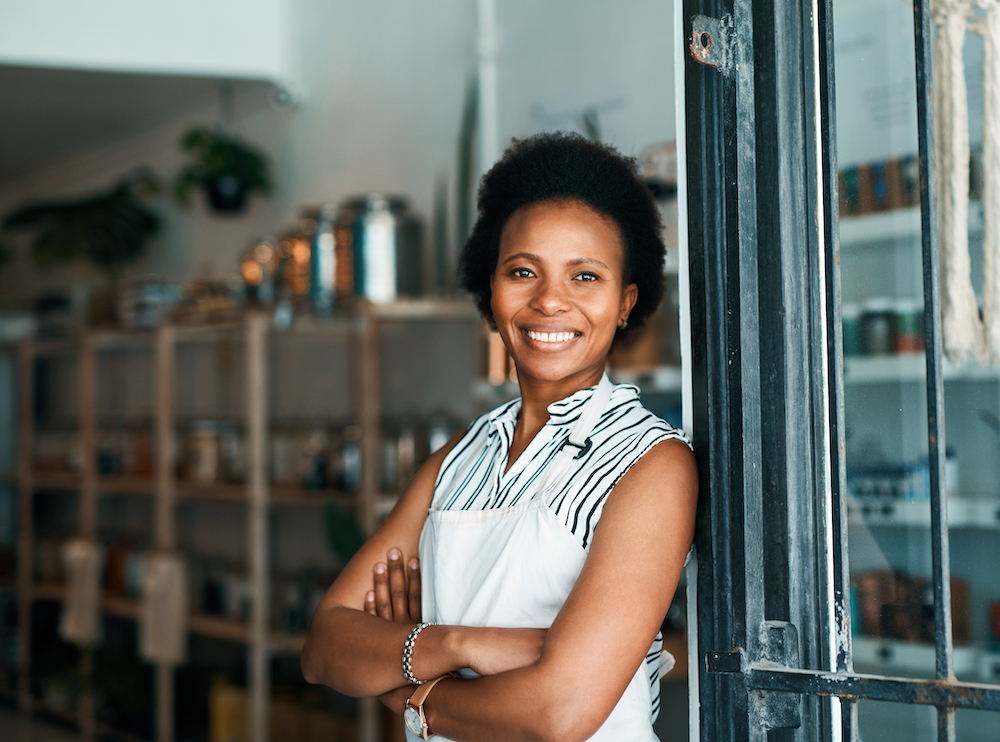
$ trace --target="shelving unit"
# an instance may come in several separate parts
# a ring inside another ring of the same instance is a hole
[[[930,512],[929,503],[881,499],[866,499],[851,502],[848,507],[848,521],[851,526],[882,527],[905,527],[930,528]],[[956,498],[949,500],[947,506],[949,527],[953,530],[977,529],[987,531],[1000,531],[1000,501],[976,500]]]
[[[190,614],[186,628],[193,634],[246,645],[252,742],[266,742],[270,695],[269,657],[278,652],[300,653],[306,635],[270,630],[270,553],[268,515],[271,507],[321,507],[331,503],[352,508],[363,532],[370,533],[395,502],[395,495],[379,491],[380,401],[379,376],[379,327],[384,320],[411,321],[465,318],[479,320],[472,303],[418,300],[382,305],[359,302],[354,312],[329,322],[301,321],[285,332],[295,335],[347,339],[351,344],[351,396],[360,430],[361,476],[357,493],[270,484],[268,473],[268,343],[274,334],[264,313],[250,313],[240,322],[194,327],[163,325],[155,331],[134,332],[91,331],[78,338],[49,341],[23,341],[17,346],[19,406],[17,483],[19,492],[19,535],[16,584],[19,621],[18,642],[18,702],[23,709],[45,710],[31,692],[31,606],[34,601],[64,601],[65,586],[34,583],[34,528],[31,502],[38,490],[63,490],[78,493],[78,536],[96,540],[98,527],[98,499],[109,494],[152,498],[154,548],[167,553],[177,550],[177,504],[181,501],[229,501],[243,506],[247,514],[247,561],[251,612],[245,623],[218,616]],[[244,358],[245,392],[243,425],[247,444],[247,480],[245,484],[216,483],[205,484],[179,480],[173,465],[177,448],[177,348],[183,344],[213,342],[225,337],[239,339]],[[154,354],[155,477],[124,476],[104,477],[97,475],[96,351],[111,348],[144,349]],[[34,470],[33,369],[37,356],[72,355],[77,361],[78,427],[81,469],[76,473]],[[158,742],[170,742],[174,737],[173,666],[161,665],[156,668],[156,727]],[[373,742],[379,738],[379,704],[374,698],[359,702],[358,735],[360,742]],[[100,604],[104,614],[128,620],[139,620],[140,602],[130,598],[105,595]],[[92,699],[84,695],[76,712],[67,714],[87,737],[109,732],[96,722]],[[83,649],[83,672],[89,673],[90,650]]]
[[[935,649],[933,644],[916,643],[893,639],[857,636],[852,639],[855,666],[861,672],[896,676],[935,677]],[[956,645],[954,649],[954,667],[956,676],[960,679],[976,682],[987,682],[996,683],[1000,675],[1000,654],[978,645]]]
[[[952,574],[968,582],[968,592],[962,617],[973,642],[954,645],[954,673],[963,681],[1000,683],[1000,648],[994,645],[986,616],[991,602],[1000,599],[997,580],[973,555],[975,549],[996,548],[1000,533],[1000,471],[995,468],[995,436],[982,421],[996,412],[1000,393],[1000,367],[954,364],[945,358],[941,369],[945,387],[947,442],[960,465],[959,496],[946,502],[951,541]],[[922,353],[847,357],[843,360],[849,472],[855,460],[875,470],[884,462],[888,471],[897,464],[905,472],[926,456],[926,356]],[[922,297],[921,234],[920,208],[913,207],[840,219],[840,265],[846,306],[853,302],[862,312],[869,300],[918,301]],[[874,497],[853,499],[848,506],[849,543],[857,544],[858,566],[852,560],[851,569],[890,571],[919,578],[930,573],[928,541],[931,525],[929,502]],[[935,646],[893,638],[856,635],[852,639],[855,668],[862,673],[931,678],[935,676]],[[968,221],[970,248],[974,256],[984,229],[982,203],[971,202]],[[884,595],[879,598],[885,604],[894,599]],[[876,737],[881,732],[862,729]]]
[[[188,633],[246,646],[251,738],[258,742],[267,740],[270,694],[270,659],[280,653],[300,653],[306,635],[272,630],[270,617],[271,546],[268,519],[275,508],[321,508],[333,503],[352,510],[363,532],[370,533],[394,505],[397,494],[382,492],[379,486],[381,408],[380,369],[380,331],[384,323],[462,320],[481,322],[471,302],[421,300],[379,305],[359,302],[354,311],[326,323],[304,318],[282,333],[272,330],[266,315],[252,312],[241,321],[202,326],[163,325],[153,332],[90,331],[77,338],[20,342],[15,349],[19,367],[19,442],[16,476],[8,478],[18,486],[20,508],[17,579],[4,587],[16,593],[18,608],[18,702],[23,709],[49,713],[42,702],[31,695],[31,606],[38,601],[65,602],[66,586],[34,582],[35,538],[31,501],[41,492],[74,492],[78,509],[76,535],[97,539],[99,501],[110,496],[150,500],[152,548],[169,554],[178,551],[178,506],[183,503],[230,503],[246,513],[246,559],[251,611],[247,621],[194,612],[187,618]],[[288,335],[311,343],[346,342],[350,360],[350,399],[360,432],[361,475],[356,493],[271,483],[267,467],[271,422],[269,418],[269,345]],[[178,401],[179,355],[186,346],[228,342],[242,357],[242,401],[237,403],[246,445],[246,483],[200,483],[179,478],[175,466],[179,429],[189,418],[180,415]],[[96,462],[100,434],[121,423],[100,424],[97,412],[98,353],[108,351],[138,351],[151,358],[153,400],[150,427],[155,444],[153,476],[98,475]],[[42,356],[72,359],[76,375],[76,433],[79,437],[79,471],[35,470],[35,429],[32,404],[35,361]],[[155,668],[157,742],[174,740],[174,667],[163,664]],[[645,392],[673,394],[680,391],[680,368],[662,367],[610,371],[615,382],[635,383]],[[359,701],[357,730],[359,742],[373,742],[380,738],[380,704],[374,698]],[[57,712],[78,725],[84,736],[115,736],[96,719],[92,699],[83,697],[74,713]],[[127,621],[140,620],[141,602],[131,597],[105,594],[100,602],[103,614]],[[498,394],[518,395],[515,383],[504,387],[473,391],[472,399],[482,402]],[[90,650],[83,650],[83,671],[88,674],[92,661]],[[468,379],[478,389],[484,382]]]
[[[852,216],[844,216],[839,221],[840,247],[849,249],[873,243],[914,239],[919,241],[921,233],[921,224],[920,207],[918,205],[904,208]],[[979,235],[983,230],[983,208],[981,202],[969,202],[969,234]]]

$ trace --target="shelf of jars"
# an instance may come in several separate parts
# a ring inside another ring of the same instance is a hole
[[[919,206],[910,206],[905,208],[841,217],[840,222],[840,244],[842,248],[857,247],[874,243],[899,241],[907,239],[919,240],[921,233],[921,214]],[[982,201],[971,201],[969,205],[969,234],[981,234],[984,226]]]
[[[925,355],[921,352],[902,354],[844,357],[844,384],[919,383],[926,379],[926,364]],[[993,381],[1000,380],[1000,368],[987,366],[973,365],[959,366],[944,358],[943,371],[944,381]]]
[[[909,501],[884,497],[858,498],[848,503],[848,523],[852,526],[881,527],[905,527],[930,528],[930,507],[928,501]],[[1000,500],[950,498],[947,502],[947,514],[949,526],[952,530],[971,529],[990,531],[1000,531]]]
[[[928,643],[920,643],[891,638],[860,636],[854,636],[852,641],[855,669],[860,672],[899,676],[934,677],[935,671],[935,645]],[[974,682],[997,683],[1000,679],[1000,647],[991,648],[986,646],[970,644],[956,644],[953,653],[955,673],[959,679]]]
[[[323,320],[303,316],[283,326],[259,312],[228,322],[200,325],[164,325],[154,330],[89,330],[81,336],[4,345],[19,354],[20,384],[32,390],[32,362],[40,356],[59,357],[61,383],[76,387],[58,421],[51,417],[37,427],[31,404],[21,399],[19,436],[30,443],[21,449],[18,476],[7,477],[10,484],[20,484],[22,508],[43,491],[72,493],[67,511],[79,520],[70,529],[39,540],[30,532],[21,533],[26,545],[46,548],[45,562],[57,561],[62,542],[74,533],[92,539],[98,532],[98,501],[108,495],[145,497],[156,504],[150,531],[107,547],[136,555],[153,543],[169,552],[177,548],[175,504],[217,501],[234,503],[247,509],[248,543],[265,545],[247,551],[245,562],[189,564],[189,583],[207,589],[203,579],[209,572],[223,595],[238,582],[237,607],[217,598],[213,607],[194,597],[187,627],[191,634],[246,645],[251,714],[266,714],[270,683],[267,657],[279,653],[300,653],[319,585],[328,585],[331,575],[288,575],[271,583],[267,507],[329,507],[353,512],[362,531],[370,530],[395,504],[400,487],[435,440],[438,446],[454,432],[443,418],[387,420],[379,414],[379,321],[479,320],[471,301],[402,300],[384,305],[365,304]],[[267,403],[270,354],[285,352],[279,340],[283,335],[345,343],[350,362],[352,418],[272,420]],[[213,343],[238,354],[229,367],[242,372],[243,397],[219,419],[191,419],[178,413],[176,382],[182,345]],[[104,350],[146,353],[153,408],[143,420],[98,417],[96,383]],[[32,576],[30,565],[8,587],[18,594],[21,653],[30,652],[30,603],[37,600],[64,602],[64,586]],[[106,615],[137,622],[141,613],[136,590],[104,593],[100,607]],[[171,715],[170,669],[159,668],[156,677],[158,715]],[[93,714],[84,709],[80,727],[94,728]],[[385,477],[387,457],[394,459],[395,473]],[[173,461],[166,471],[156,469],[156,461]],[[375,706],[362,712],[366,719],[378,711]],[[251,724],[260,740],[259,724]]]
[[[188,619],[188,631],[194,634],[240,644],[249,644],[252,640],[250,627],[247,622],[222,616],[191,613]],[[122,619],[136,621],[140,619],[141,604],[139,600],[126,596],[104,593],[101,598],[101,609],[104,614]],[[300,653],[307,633],[299,631],[276,630],[269,633],[268,648],[273,652]],[[32,586],[31,591],[32,600],[64,603],[66,595],[66,587],[61,584],[48,584],[40,583]]]

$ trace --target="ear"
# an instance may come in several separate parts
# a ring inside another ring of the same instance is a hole
[[[637,284],[633,283],[626,286],[623,292],[619,315],[619,324],[628,319],[629,315],[637,300],[638,296]]]

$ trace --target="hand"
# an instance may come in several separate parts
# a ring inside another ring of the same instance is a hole
[[[364,609],[369,614],[378,616],[386,620],[407,623],[419,623],[421,619],[421,598],[419,560],[413,557],[409,562],[408,569],[404,570],[402,552],[394,546],[387,554],[387,564],[380,562],[375,565],[373,572],[374,589],[366,594]],[[381,695],[380,699],[384,705],[398,715],[402,715],[407,700],[414,691],[414,686],[406,685]]]
[[[364,609],[369,614],[378,616],[386,620],[407,623],[421,623],[421,587],[419,561],[416,557],[410,559],[406,569],[404,569],[402,552],[394,547],[389,550],[387,557],[388,564],[380,562],[375,565],[373,573],[374,589],[366,594]]]

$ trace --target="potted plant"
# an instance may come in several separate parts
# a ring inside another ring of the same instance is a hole
[[[160,231],[160,217],[142,201],[159,190],[158,182],[149,172],[139,172],[123,179],[108,191],[79,199],[42,201],[22,207],[4,217],[3,228],[10,230],[32,230],[36,233],[30,247],[37,266],[45,269],[60,263],[86,259],[108,274],[113,284],[124,265],[137,259],[144,253],[150,241]]]
[[[271,184],[267,158],[263,152],[235,137],[203,127],[197,127],[188,131],[181,139],[181,148],[192,157],[191,162],[179,173],[174,182],[174,194],[180,204],[187,207],[190,203],[192,188],[201,187],[205,189],[212,209],[222,213],[238,213],[244,209],[249,193],[255,189],[268,194]]]

